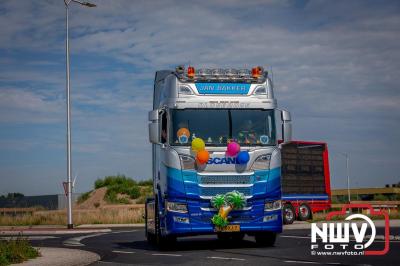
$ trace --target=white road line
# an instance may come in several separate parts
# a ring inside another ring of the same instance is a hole
[[[176,257],[180,257],[183,255],[178,254],[174,254],[160,253],[154,253],[150,255],[157,256],[169,256]]]
[[[114,250],[111,252],[116,253],[129,254],[133,254],[137,252],[129,251],[124,251],[118,250]]]
[[[111,232],[112,234],[125,233],[137,232],[139,230],[126,230],[124,231],[115,231]]]
[[[94,237],[100,236],[108,233],[97,233],[99,234],[95,234],[83,236],[71,238],[68,239],[63,242],[63,245],[68,246],[85,246],[85,245],[79,242],[83,240],[84,239]]]
[[[308,261],[296,261],[288,260],[283,262],[289,263],[304,264],[320,264],[320,263]]]
[[[217,257],[213,256],[215,257],[207,257],[205,258],[212,259],[227,260],[231,260],[244,261],[245,259],[240,258],[224,257]]]

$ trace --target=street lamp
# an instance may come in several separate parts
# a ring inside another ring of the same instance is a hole
[[[350,188],[350,182],[349,165],[349,155],[346,153],[344,153],[340,152],[339,154],[343,155],[346,159],[346,166],[347,178],[347,182],[348,198],[348,203],[352,202],[351,201]]]
[[[71,117],[70,94],[70,74],[69,51],[69,4],[72,2],[88,7],[94,7],[97,5],[87,2],[83,2],[76,0],[64,0],[66,11],[66,90],[67,112],[67,180],[67,186],[68,208],[68,220],[67,225],[68,229],[73,229],[72,212],[72,195],[71,166]]]

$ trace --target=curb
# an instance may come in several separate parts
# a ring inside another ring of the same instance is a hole
[[[107,233],[113,231],[110,229],[104,228],[106,229],[89,229],[85,230],[73,229],[56,230],[48,229],[40,229],[36,230],[28,229],[27,230],[23,229],[17,230],[19,229],[11,230],[4,230],[0,231],[0,236],[3,235],[9,235],[16,236],[20,235],[24,236],[29,235],[46,235],[50,234],[53,235],[74,234],[81,234],[102,233]]]
[[[35,266],[61,266],[74,265],[78,266],[82,265],[88,265],[97,261],[100,260],[100,256],[98,254],[91,252],[77,249],[57,248],[40,247],[39,249],[41,256],[37,258],[29,260],[20,264],[14,264],[12,265]]]
[[[136,228],[145,227],[145,224],[143,223],[141,224],[85,224],[77,226],[76,228]]]

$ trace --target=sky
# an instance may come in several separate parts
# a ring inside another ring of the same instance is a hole
[[[296,1],[286,0],[256,1],[227,0],[205,1],[155,1],[91,0],[98,7],[88,8],[74,3],[70,4],[70,26],[73,174],[77,176],[76,192],[84,192],[91,189],[95,180],[107,175],[124,174],[138,180],[151,178],[150,145],[147,138],[147,114],[151,107],[153,78],[156,70],[171,69],[180,64],[190,64],[196,67],[246,68],[261,65],[272,71],[279,106],[292,112],[294,139],[303,140],[326,141],[329,147],[332,188],[346,188],[345,153],[349,155],[351,187],[380,187],[400,181],[400,91],[398,79],[400,75],[400,1]],[[57,194],[63,192],[62,183],[66,178],[65,31],[65,7],[62,0],[2,0],[0,4],[0,110],[0,193],[20,192],[26,195]]]

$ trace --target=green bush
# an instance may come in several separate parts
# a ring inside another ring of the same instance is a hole
[[[129,195],[131,199],[136,199],[140,197],[141,193],[140,194],[140,189],[139,187],[135,185],[136,186],[132,186],[131,189],[130,187],[127,194]]]
[[[147,179],[149,180],[143,180],[138,182],[138,185],[141,186],[153,186],[153,180],[151,179]]]
[[[97,179],[95,182],[95,188],[97,189],[103,187],[108,187],[116,185],[123,185],[127,187],[132,186],[138,184],[133,179],[129,178],[124,175],[117,175],[115,176],[107,176],[103,179]]]
[[[145,180],[138,182],[124,175],[118,175],[114,176],[106,176],[105,178],[96,180],[94,185],[96,189],[106,187],[107,189],[106,193],[104,198],[107,202],[116,204],[120,203],[124,204],[126,203],[130,203],[128,197],[118,197],[118,194],[127,195],[131,199],[136,199],[140,198],[143,190],[147,195],[147,188],[151,188],[153,184],[152,180]],[[82,195],[83,198],[87,195]]]
[[[389,200],[388,197],[382,194],[376,194],[378,195],[374,195],[374,200],[377,201],[385,201]]]
[[[7,265],[14,263],[20,263],[26,260],[39,256],[38,250],[34,248],[29,244],[28,240],[19,236],[15,239],[4,241],[0,241],[0,266]]]

